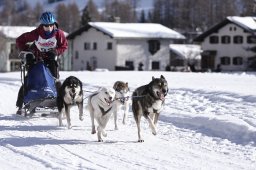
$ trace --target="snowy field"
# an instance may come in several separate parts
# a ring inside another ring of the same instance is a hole
[[[128,81],[131,92],[137,87],[149,83],[153,76],[158,77],[163,74],[169,83],[169,92],[166,99],[166,104],[160,116],[158,124],[158,134],[153,136],[144,117],[142,123],[142,134],[146,142],[142,143],[137,143],[137,128],[130,108],[126,126],[122,124],[122,111],[118,116],[119,130],[114,130],[113,118],[108,122],[106,130],[109,136],[103,138],[104,142],[97,142],[97,136],[91,134],[91,126],[89,114],[85,109],[85,117],[83,122],[79,121],[77,108],[73,108],[71,116],[73,128],[69,130],[65,127],[58,127],[58,120],[53,117],[41,117],[37,115],[31,118],[20,117],[15,115],[16,109],[15,105],[17,93],[20,85],[20,72],[10,73],[0,73],[0,150],[1,154],[0,161],[0,170],[8,170],[17,169],[32,170],[59,169],[63,170],[92,169],[117,169],[128,170],[149,169],[170,170],[175,169],[179,170],[184,169],[189,170],[210,169],[251,170],[256,170],[256,73],[185,73],[163,72],[132,72],[61,72],[61,81],[72,74],[82,80],[85,93],[85,97],[102,86],[112,86],[116,80]],[[85,106],[87,101],[85,98]]]

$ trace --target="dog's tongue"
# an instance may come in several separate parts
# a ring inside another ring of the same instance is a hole
[[[162,93],[161,92],[159,97],[161,101],[162,99],[162,102],[165,98],[164,94]]]
[[[111,103],[111,101],[106,99],[105,99],[106,102],[109,107]]]

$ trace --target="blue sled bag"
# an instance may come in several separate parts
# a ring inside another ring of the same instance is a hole
[[[32,67],[28,72],[24,85],[26,90],[25,91],[24,100],[24,104],[28,104],[29,103],[37,100],[41,100],[55,98],[57,97],[57,93],[55,85],[55,81],[54,78],[47,67],[45,66],[43,62],[39,62],[32,66]]]

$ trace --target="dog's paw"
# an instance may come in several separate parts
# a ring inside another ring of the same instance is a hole
[[[157,132],[155,131],[152,132],[153,135],[157,135]]]
[[[118,130],[118,128],[119,127],[115,126],[115,130]]]
[[[93,130],[92,129],[91,134],[95,134],[96,132],[97,131]]]
[[[68,129],[71,129],[72,127],[72,125],[68,125]]]
[[[107,137],[107,133],[104,131],[102,131],[102,135],[105,137]]]
[[[79,117],[80,121],[83,121],[84,120],[83,116],[81,116]]]
[[[103,140],[102,139],[98,139],[98,142],[103,142]]]
[[[141,143],[145,141],[143,139],[139,139],[138,142]]]

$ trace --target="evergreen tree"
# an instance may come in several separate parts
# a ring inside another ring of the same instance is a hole
[[[145,12],[146,11],[142,10],[140,15],[140,19],[139,22],[142,23],[146,23],[147,22],[145,16]]]
[[[100,15],[98,11],[96,6],[92,0],[89,0],[87,4],[84,9],[83,8],[82,15],[80,25],[83,26],[88,24],[88,22],[95,21],[99,21],[100,19]]]
[[[92,22],[90,21],[92,20],[88,10],[88,6],[87,6],[83,9],[80,25],[83,26],[84,26],[88,24],[88,22]]]

